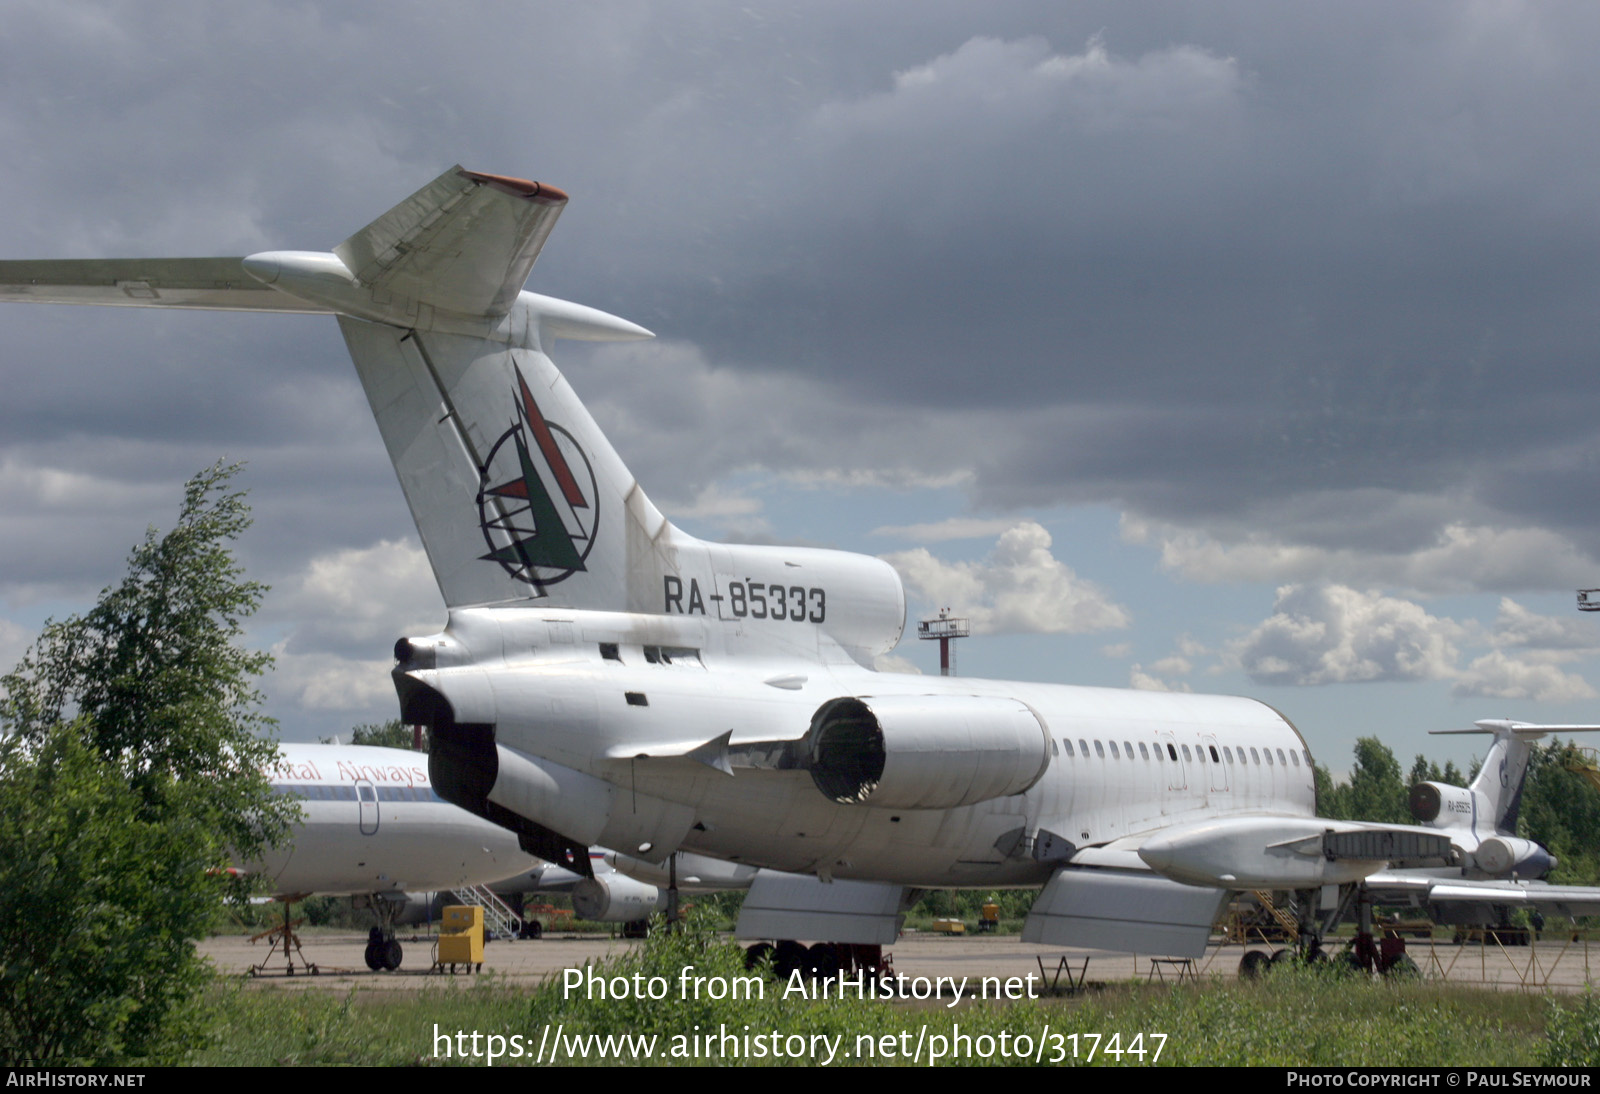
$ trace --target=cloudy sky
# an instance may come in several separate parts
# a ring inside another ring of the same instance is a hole
[[[10,3],[0,44],[0,255],[15,257],[242,254],[269,248],[327,249],[451,164],[544,180],[573,195],[529,287],[618,313],[658,332],[652,344],[557,346],[557,358],[659,505],[692,532],[715,538],[824,544],[886,556],[904,575],[915,615],[948,605],[974,622],[957,658],[961,674],[1253,694],[1283,710],[1336,770],[1358,735],[1379,734],[1402,756],[1467,757],[1485,742],[1424,736],[1483,717],[1600,720],[1600,622],[1574,610],[1573,589],[1600,583],[1600,454],[1590,401],[1600,334],[1600,9],[1591,4],[670,3],[385,5]],[[14,662],[44,618],[84,607],[149,524],[171,524],[183,479],[221,457],[244,460],[257,522],[241,551],[252,575],[274,586],[252,639],[279,656],[268,690],[285,738],[306,739],[393,714],[387,652],[399,633],[436,629],[443,611],[332,319],[18,307],[0,309],[0,661]],[[896,663],[937,672],[934,650],[907,639]]]

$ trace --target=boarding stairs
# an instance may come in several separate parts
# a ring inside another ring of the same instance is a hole
[[[1570,746],[1562,761],[1562,766],[1568,771],[1578,775],[1583,778],[1598,790],[1600,790],[1600,752],[1593,748]]]
[[[453,894],[464,904],[483,908],[486,932],[492,937],[511,939],[519,937],[524,922],[516,912],[486,886],[478,885],[456,889]]]

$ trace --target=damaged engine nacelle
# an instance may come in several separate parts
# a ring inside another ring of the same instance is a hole
[[[1482,840],[1473,856],[1478,869],[1492,877],[1509,877],[1514,875],[1520,879],[1536,879],[1544,877],[1556,864],[1555,858],[1536,842],[1516,837],[1498,835]]]
[[[1049,733],[1040,716],[1027,704],[1015,699],[948,695],[843,697],[827,702],[814,714],[805,745],[810,771],[819,790],[834,802],[893,808],[926,809],[954,808],[1024,792],[1038,781],[1049,765]]]
[[[666,893],[656,887],[619,874],[582,879],[572,890],[571,897],[574,913],[578,918],[593,922],[610,922],[629,923],[644,919],[667,908]]]
[[[497,714],[484,672],[443,673],[457,688],[449,698],[437,689],[412,677],[404,660],[394,672],[405,721],[428,727],[430,736],[429,772],[437,792],[447,801],[517,833],[523,851],[587,875],[591,870],[587,848],[596,844],[624,848],[650,861],[660,861],[677,848],[695,820],[691,808],[634,791],[624,795],[616,787],[594,776],[499,743],[499,729],[491,719]],[[459,720],[453,700],[461,700],[476,720]]]

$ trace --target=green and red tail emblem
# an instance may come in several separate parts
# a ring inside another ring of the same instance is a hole
[[[517,418],[495,444],[480,472],[479,508],[480,523],[489,551],[480,558],[500,564],[512,577],[539,588],[583,570],[598,528],[596,480],[588,457],[566,429],[546,421],[520,371],[515,372]]]

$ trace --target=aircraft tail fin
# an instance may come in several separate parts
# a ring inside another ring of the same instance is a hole
[[[645,562],[670,536],[670,526],[650,502],[570,386],[537,345],[505,343],[479,337],[397,327],[340,316],[340,326],[448,607],[539,598],[552,605],[616,611],[637,610],[660,599],[660,567]]]
[[[717,618],[736,638],[817,658],[837,647],[865,663],[894,646],[903,630],[905,601],[898,575],[880,560],[816,549],[704,543],[676,530],[653,505],[545,351],[550,339],[631,340],[654,337],[649,330],[602,311],[526,291],[522,287],[568,199],[566,193],[548,185],[453,167],[327,252],[270,251],[241,258],[0,262],[0,300],[335,313],[447,605],[452,608],[535,600],[550,607]]]
[[[1485,803],[1497,833],[1512,834],[1516,828],[1532,743],[1552,733],[1600,732],[1600,725],[1566,724],[1537,724],[1505,719],[1484,719],[1476,722],[1474,729],[1433,731],[1434,735],[1493,733],[1495,738],[1476,777],[1468,788],[1476,800]]]

